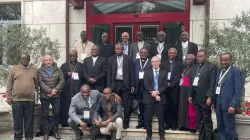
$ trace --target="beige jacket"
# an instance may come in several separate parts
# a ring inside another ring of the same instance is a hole
[[[74,46],[74,48],[77,52],[78,53],[78,57],[77,60],[81,63],[83,63],[83,60],[87,57],[91,56],[91,52],[92,46],[95,44],[90,41],[86,41],[88,42],[84,43],[81,41],[82,42],[77,42]]]

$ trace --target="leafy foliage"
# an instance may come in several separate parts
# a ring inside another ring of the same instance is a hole
[[[20,20],[21,18],[21,5],[20,3],[17,3],[13,4],[1,4],[0,7],[0,20]]]
[[[53,41],[49,39],[51,38],[46,37],[46,31],[43,27],[38,30],[32,29],[31,28],[25,25],[16,25],[10,24],[1,28],[0,29],[0,58],[1,62],[0,69],[0,85],[4,86],[5,84],[8,73],[9,67],[11,65],[15,65],[19,63],[21,53],[29,53],[31,57],[31,64],[37,67],[41,65],[42,63],[42,57],[47,54],[53,56],[55,60],[59,60],[59,52],[58,48],[60,47],[58,40]]]

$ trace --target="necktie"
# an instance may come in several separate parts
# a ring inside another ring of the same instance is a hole
[[[154,90],[158,90],[158,71],[155,71],[154,82]]]

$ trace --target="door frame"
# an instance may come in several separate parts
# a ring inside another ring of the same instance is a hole
[[[163,25],[164,23],[177,22],[182,22],[184,23],[185,31],[189,32],[190,9],[190,1],[192,0],[185,0],[185,10],[182,12],[170,12],[150,13],[138,14],[136,17],[135,14],[91,14],[91,6],[93,3],[110,2],[117,2],[117,0],[89,0],[87,1],[86,2],[86,26],[88,37],[88,39],[91,39],[91,25],[96,24],[108,24],[110,28],[110,42],[114,43],[115,39],[114,32],[114,26],[117,24],[121,24],[125,25],[132,24],[146,24],[159,23],[159,31],[163,30]],[[125,2],[130,2],[137,1],[139,0],[122,0]],[[134,26],[134,30],[136,30],[136,26]],[[150,1],[152,0],[147,0]]]

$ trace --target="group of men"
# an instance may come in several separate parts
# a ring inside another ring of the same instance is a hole
[[[191,69],[189,93],[189,102],[195,106],[199,133],[199,140],[211,140],[213,127],[211,117],[211,110],[215,106],[218,128],[221,139],[229,140],[234,140],[236,136],[234,119],[235,111],[239,106],[239,98],[241,93],[242,83],[241,71],[231,65],[232,57],[230,53],[224,53],[220,54],[220,60],[222,69],[217,70],[216,66],[208,61],[206,51],[198,49],[196,44],[188,41],[188,32],[181,32],[181,42],[175,46],[165,43],[166,33],[162,31],[157,34],[158,43],[151,45],[143,41],[143,33],[139,31],[137,34],[137,41],[133,43],[129,43],[129,35],[126,31],[122,35],[122,42],[113,46],[109,41],[109,37],[107,33],[102,34],[103,43],[96,45],[87,40],[87,32],[83,31],[80,35],[82,41],[75,44],[74,49],[70,51],[70,61],[63,64],[60,70],[53,61],[52,57],[48,55],[44,57],[42,67],[37,71],[34,67],[29,65],[30,57],[28,54],[22,54],[19,65],[13,67],[10,72],[7,83],[7,102],[12,105],[13,111],[15,136],[15,140],[21,140],[23,131],[23,121],[20,121],[24,118],[25,137],[29,140],[33,138],[33,133],[34,109],[34,92],[40,88],[40,92],[45,136],[44,140],[48,140],[48,118],[49,104],[52,104],[54,123],[55,138],[60,139],[58,132],[58,126],[59,122],[63,125],[69,125],[74,130],[77,140],[81,140],[82,132],[79,128],[79,126],[84,129],[92,125],[91,138],[96,139],[97,134],[107,135],[110,139],[110,133],[114,128],[117,132],[116,139],[121,139],[121,131],[128,128],[132,111],[133,99],[137,99],[139,102],[138,124],[136,128],[145,128],[147,132],[147,136],[146,140],[152,140],[152,120],[155,110],[158,118],[160,140],[164,140],[165,129],[177,130],[178,116],[179,86],[182,70],[182,66],[187,58],[188,53],[196,56],[196,64]],[[124,108],[122,116],[122,107]]]

